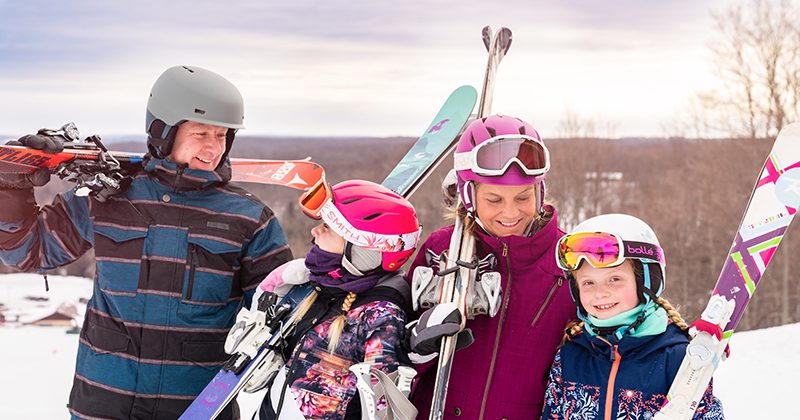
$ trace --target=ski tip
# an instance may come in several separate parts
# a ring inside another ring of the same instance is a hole
[[[489,52],[490,47],[492,31],[490,26],[486,25],[488,26],[483,27],[482,32],[482,39],[485,47]]]
[[[800,122],[797,122],[786,125],[780,130],[779,135],[781,135],[800,136]]]
[[[511,45],[513,38],[512,31],[508,28],[504,27],[500,29],[497,35],[498,39],[499,39],[499,43],[498,47],[503,51],[503,56],[508,51]]]
[[[451,96],[457,94],[465,95],[469,95],[471,97],[475,96],[475,100],[477,100],[477,93],[478,95],[476,88],[470,85],[462,85],[455,89],[451,94]]]

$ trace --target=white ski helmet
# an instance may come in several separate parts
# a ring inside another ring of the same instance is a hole
[[[174,66],[162,73],[152,87],[147,104],[146,123],[146,131],[148,135],[148,149],[154,157],[163,158],[170,154],[177,128],[183,121],[191,121],[228,128],[226,148],[219,165],[224,163],[237,130],[243,128],[244,108],[242,96],[236,87],[229,81],[217,73],[196,66]]]
[[[580,302],[579,290],[572,274],[573,270],[579,268],[580,264],[587,261],[591,264],[595,265],[590,259],[591,249],[585,255],[579,250],[571,250],[574,255],[569,258],[565,258],[570,237],[576,237],[581,234],[590,234],[594,233],[609,234],[616,237],[622,247],[617,255],[610,255],[616,258],[611,261],[605,261],[603,266],[615,266],[623,263],[625,259],[630,259],[640,264],[634,264],[634,270],[636,274],[637,289],[642,303],[649,304],[663,292],[665,280],[665,261],[663,251],[654,231],[643,221],[633,216],[622,214],[606,214],[591,218],[579,224],[566,235],[560,239],[556,248],[556,256],[558,264],[564,270],[570,282],[570,290],[579,310],[585,317],[586,313]],[[641,274],[637,273],[638,269],[637,265],[641,265]],[[600,256],[607,259],[607,253]]]

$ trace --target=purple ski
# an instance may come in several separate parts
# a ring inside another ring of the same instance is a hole
[[[687,353],[667,396],[666,404],[654,418],[659,420],[692,418],[719,362],[723,360],[726,347],[752,296],[800,205],[800,122],[783,127],[764,165],[751,197],[711,298],[699,321],[698,331],[687,348]]]

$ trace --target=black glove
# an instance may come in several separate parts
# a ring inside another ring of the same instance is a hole
[[[411,323],[406,326],[409,339],[409,357],[415,364],[424,363],[438,356],[443,337],[450,336],[457,334],[456,345],[457,350],[468,346],[474,342],[474,338],[470,329],[466,328],[461,331],[461,314],[455,303],[445,303],[436,305],[423,313],[420,319]]]
[[[20,138],[16,141],[9,142],[8,144],[20,145],[35,149],[41,150],[47,153],[55,154],[63,151],[65,139],[61,136],[55,136],[42,134],[42,129],[39,133],[26,135]]]
[[[15,189],[31,189],[34,187],[45,185],[50,179],[50,171],[46,168],[40,168],[29,174],[4,173],[0,173],[0,189],[4,189],[8,190]]]
[[[45,185],[50,179],[50,171],[45,168],[40,168],[29,174],[22,174],[0,173],[0,188],[5,189],[26,189]],[[15,141],[9,141],[7,145],[23,146],[43,151],[47,153],[60,153],[63,149],[63,144],[65,140],[62,136],[57,136],[42,134],[43,130],[40,130],[38,134],[26,135]]]

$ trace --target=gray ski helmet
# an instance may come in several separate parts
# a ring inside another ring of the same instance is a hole
[[[158,158],[163,158],[170,154],[177,128],[182,122],[191,121],[228,128],[226,150],[220,163],[224,162],[232,144],[237,129],[243,128],[244,106],[241,94],[231,82],[218,74],[200,67],[188,66],[174,66],[162,73],[152,87],[147,104],[146,129],[148,136],[148,148],[151,154]]]

